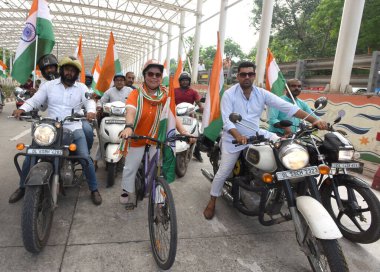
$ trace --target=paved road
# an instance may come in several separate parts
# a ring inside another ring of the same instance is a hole
[[[118,202],[120,187],[120,174],[114,187],[110,189],[105,188],[105,169],[101,166],[97,173],[104,204],[97,207],[92,204],[86,186],[67,190],[68,195],[59,197],[59,206],[55,213],[52,230],[48,245],[40,255],[32,255],[23,248],[20,226],[20,217],[22,201],[13,205],[8,204],[8,198],[17,186],[18,180],[17,174],[12,162],[16,143],[22,141],[27,143],[31,140],[27,131],[29,124],[6,118],[14,108],[13,103],[6,105],[4,112],[0,114],[0,145],[1,151],[0,162],[2,190],[0,190],[0,271],[159,271],[151,254],[147,221],[147,201],[142,202],[134,211],[127,212]],[[210,168],[209,164],[192,161],[185,177],[170,185],[174,194],[177,212],[179,237],[177,256],[171,271],[311,271],[306,258],[300,251],[296,242],[292,223],[287,223],[270,227],[261,226],[255,218],[250,218],[238,213],[224,200],[218,202],[216,217],[209,222],[203,218],[202,211],[208,200],[210,185],[200,173],[200,167]],[[380,242],[364,246],[341,239],[340,241],[349,264],[351,271],[380,271]]]

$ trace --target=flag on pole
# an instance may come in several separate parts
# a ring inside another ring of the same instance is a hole
[[[5,78],[7,77],[6,70],[8,68],[0,59],[0,76],[4,77]]]
[[[266,89],[270,91],[278,96],[282,96],[284,92],[286,81],[278,66],[272,53],[268,47],[267,51],[266,68]]]
[[[176,134],[176,117],[175,104],[174,89],[173,85],[174,81],[173,77],[170,77],[169,92],[167,100],[162,111],[159,125],[158,140],[164,141],[170,136]],[[175,142],[171,142],[169,146],[165,146],[163,150],[163,162],[162,171],[165,178],[168,183],[172,183],[175,179],[175,167],[176,163],[175,152]]]
[[[23,85],[26,82],[34,68],[35,65],[36,39],[38,37],[37,62],[41,56],[51,53],[53,47],[55,43],[55,41],[49,8],[47,2],[44,0],[33,0],[33,2],[22,33],[19,44],[17,49],[12,71],[12,77]]]
[[[100,71],[101,73],[101,67],[100,65],[99,54],[96,59],[91,72],[93,76],[93,80],[92,85],[91,87],[98,96],[102,96],[102,92],[101,94],[96,88],[97,83],[99,79]]]
[[[114,75],[117,73],[121,73],[121,66],[116,49],[115,41],[113,35],[111,31],[105,58],[102,66],[98,81],[96,87],[96,88],[99,92],[100,96],[111,87]]]
[[[85,72],[84,61],[82,47],[82,35],[80,35],[78,42],[78,44],[75,50],[74,57],[77,58],[80,62],[82,67],[82,71],[80,77],[80,82],[85,83]]]
[[[163,75],[162,85],[167,86],[165,87],[169,87],[169,74],[171,74],[167,71],[169,71],[168,68],[167,60],[165,59],[164,65],[162,66],[164,66]]]
[[[223,126],[220,107],[220,101],[224,92],[224,77],[222,61],[222,57],[220,47],[219,32],[218,34],[217,49],[215,55],[210,78],[208,90],[207,92],[202,120],[204,130],[203,134],[208,138],[213,141],[217,139]]]
[[[179,57],[179,59],[176,71],[174,75],[173,81],[173,85],[174,89],[178,88],[180,87],[179,80],[180,74],[182,73],[183,69],[183,63],[181,57]]]

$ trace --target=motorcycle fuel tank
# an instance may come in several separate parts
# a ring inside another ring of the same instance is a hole
[[[244,150],[244,157],[248,163],[254,167],[259,169],[260,170],[268,172],[274,172],[277,168],[276,160],[275,159],[272,148],[268,145],[264,144],[265,145],[249,145],[249,147]]]

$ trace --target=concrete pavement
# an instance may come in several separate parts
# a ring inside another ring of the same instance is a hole
[[[0,163],[2,187],[0,191],[0,212],[1,216],[0,227],[0,271],[159,271],[151,253],[148,229],[147,210],[147,198],[134,211],[127,211],[118,202],[120,190],[120,173],[113,188],[105,188],[106,173],[102,164],[99,169],[97,175],[104,204],[95,207],[91,202],[86,184],[78,188],[69,188],[66,196],[60,196],[58,202],[59,206],[55,212],[51,234],[47,247],[38,255],[32,255],[23,248],[20,226],[22,201],[15,204],[8,204],[8,197],[17,187],[18,177],[12,162],[16,143],[23,141],[29,144],[30,136],[26,135],[16,140],[10,141],[30,127],[29,123],[6,119],[15,106],[8,103],[0,117],[0,146],[1,150]],[[192,161],[184,178],[178,180],[171,185],[175,200],[178,225],[178,245],[176,261],[170,271],[310,271],[308,261],[298,247],[291,222],[269,227],[261,226],[256,218],[250,218],[239,213],[225,200],[218,201],[216,216],[211,222],[204,219],[202,213],[209,197],[210,184],[200,173],[200,167],[212,169],[204,154],[205,163]],[[380,241],[367,245],[354,244],[342,238],[340,241],[351,271],[380,271]]]

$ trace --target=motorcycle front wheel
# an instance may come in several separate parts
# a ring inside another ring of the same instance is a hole
[[[342,180],[334,179],[335,184],[338,190],[339,196],[342,202],[343,209],[339,209],[337,203],[337,199],[334,193],[332,186],[324,186],[321,192],[322,203],[335,221],[343,236],[353,242],[366,244],[376,242],[380,237],[380,203],[376,196],[370,189],[346,183]]]
[[[45,246],[49,237],[51,228],[54,210],[51,195],[47,184],[42,186],[30,186],[26,187],[22,212],[21,229],[22,227],[22,235],[24,246],[30,253],[39,253]]]
[[[340,272],[349,271],[346,261],[341,248],[337,240],[336,239],[328,240],[324,240],[314,237],[312,231],[304,218],[301,213],[298,213],[305,236],[298,240],[302,241],[301,247],[304,248],[305,253],[312,268],[314,272],[330,271],[335,272]]]
[[[176,155],[176,162],[175,171],[177,176],[181,178],[182,177],[186,174],[187,170],[187,152],[185,151]]]
[[[114,184],[116,173],[116,164],[114,163],[108,163],[107,161],[107,188],[112,187]]]

